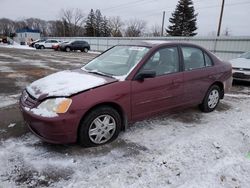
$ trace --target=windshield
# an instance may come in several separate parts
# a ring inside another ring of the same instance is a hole
[[[249,59],[250,59],[250,52],[245,52],[247,53],[244,53],[238,57],[242,58]]]
[[[113,76],[124,76],[129,74],[130,72],[139,62],[149,50],[150,49],[146,47],[132,46],[116,46],[104,53],[99,56],[83,67],[83,69],[89,72],[101,73],[106,75]]]

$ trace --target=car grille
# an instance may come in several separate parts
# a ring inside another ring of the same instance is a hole
[[[248,68],[237,68],[233,67],[234,70],[246,71],[250,71],[250,69]]]
[[[31,108],[32,108],[37,104],[37,100],[35,99],[30,95],[29,94],[26,90],[24,90],[21,97],[21,104],[26,107]]]

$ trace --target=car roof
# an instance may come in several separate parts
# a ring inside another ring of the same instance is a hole
[[[126,44],[122,45],[124,44],[117,45],[119,46],[123,46],[128,45],[138,46],[153,47],[163,45],[179,45],[177,44],[187,45],[199,47],[201,46],[192,43],[184,42],[174,41],[158,40],[145,40],[143,41],[131,41],[130,43]]]

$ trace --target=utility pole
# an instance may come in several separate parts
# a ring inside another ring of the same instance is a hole
[[[165,11],[163,11],[162,25],[161,36],[163,36],[164,30],[165,16]]]
[[[224,7],[225,0],[222,0],[222,4],[220,16],[218,28],[217,32],[217,36],[220,36],[220,32],[221,28],[222,20],[223,15]]]

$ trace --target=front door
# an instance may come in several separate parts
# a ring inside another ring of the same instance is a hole
[[[142,81],[138,80],[133,80],[131,84],[131,93],[132,119],[135,120],[143,119],[158,113],[162,112],[179,105],[182,103],[183,87],[183,73],[179,71],[180,69],[180,64],[178,51],[178,47],[168,47],[166,48],[162,48],[155,53],[144,65],[139,72],[143,72],[143,70],[152,70],[156,72],[156,77],[152,78],[147,78]]]

